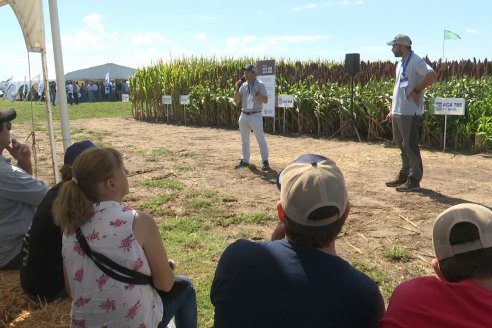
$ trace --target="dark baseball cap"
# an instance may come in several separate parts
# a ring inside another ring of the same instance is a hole
[[[16,111],[12,108],[7,108],[9,109],[4,109],[0,110],[0,123],[9,122],[15,119],[17,114],[16,115]]]
[[[85,140],[83,141],[77,142],[68,147],[65,153],[64,158],[64,162],[65,164],[69,164],[71,165],[80,154],[87,149],[97,147],[89,140]]]
[[[246,71],[251,71],[256,72],[256,68],[253,64],[250,64],[246,65],[243,69]]]

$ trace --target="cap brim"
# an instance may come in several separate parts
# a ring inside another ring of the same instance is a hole
[[[324,160],[325,160],[329,159],[321,155],[313,154],[307,153],[309,154],[304,154],[299,157],[290,163],[289,165],[295,163],[318,163]],[[278,190],[281,190],[281,183],[284,169],[278,174],[277,179],[277,186]]]

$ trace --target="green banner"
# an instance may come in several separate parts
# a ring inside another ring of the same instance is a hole
[[[444,40],[450,40],[457,39],[461,39],[461,38],[458,34],[448,30],[444,30]]]

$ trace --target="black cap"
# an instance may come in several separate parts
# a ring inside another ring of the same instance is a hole
[[[0,110],[0,123],[9,122],[15,119],[16,117],[16,111],[12,108],[7,108],[9,109],[4,109]]]

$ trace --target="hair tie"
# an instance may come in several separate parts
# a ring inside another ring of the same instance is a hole
[[[71,177],[73,178],[71,179],[74,183],[78,185],[78,181],[75,177]]]

